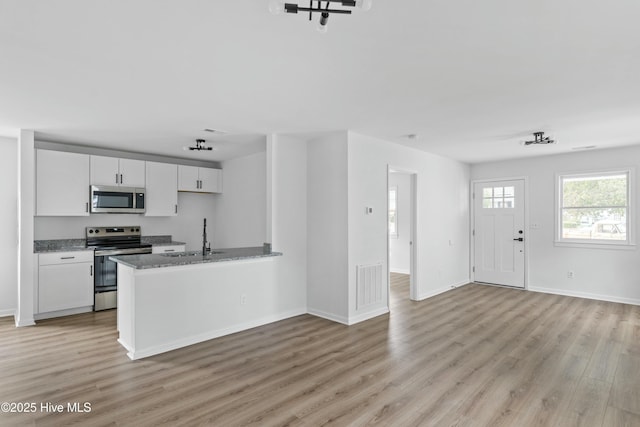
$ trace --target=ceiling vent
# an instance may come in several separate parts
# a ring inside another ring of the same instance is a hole
[[[549,137],[544,137],[544,132],[540,131],[539,132],[535,132],[533,133],[534,139],[532,140],[525,141],[524,144],[525,146],[532,145],[540,145],[555,144],[556,141],[552,139]]]

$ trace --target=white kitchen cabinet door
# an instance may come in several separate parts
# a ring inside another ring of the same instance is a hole
[[[89,155],[37,149],[36,154],[36,216],[89,216]]]
[[[91,174],[91,184],[95,185],[118,186],[120,181],[119,164],[119,158],[91,155],[91,168],[90,166]]]
[[[173,245],[159,246],[155,245],[153,246],[152,247],[152,253],[155,254],[170,253],[174,253],[185,252],[186,250],[186,245]]]
[[[188,166],[182,165],[178,165],[178,190],[181,191],[199,192],[199,178],[198,167]]]
[[[207,168],[179,165],[178,168],[178,191],[184,191],[208,193],[222,193],[222,169]]]
[[[153,162],[146,162],[146,175],[145,216],[175,216],[178,212],[178,202],[177,198],[178,184],[178,166],[174,164],[170,164]]]
[[[111,157],[91,155],[91,185],[98,185],[136,187],[145,188],[145,162],[140,160],[122,159]]]
[[[222,193],[222,171],[219,169],[203,168],[199,168],[200,191],[210,193]]]
[[[128,159],[119,159],[119,172],[121,176],[121,180],[120,185],[127,187],[132,187],[145,188],[146,181],[145,178],[145,161]]]
[[[42,313],[91,306],[93,305],[94,291],[93,268],[93,261],[89,262],[80,262],[74,263],[67,260],[63,260],[59,263],[43,265],[39,265],[38,280],[38,312]]]

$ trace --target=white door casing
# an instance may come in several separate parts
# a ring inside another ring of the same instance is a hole
[[[501,180],[474,183],[473,194],[474,219],[473,226],[474,256],[473,270],[475,282],[479,282],[525,288],[525,187],[523,178],[512,180]]]
[[[417,264],[418,254],[417,236],[418,222],[417,202],[418,186],[418,176],[417,172],[410,170],[405,170],[387,165],[387,196],[389,195],[389,177],[391,173],[396,173],[409,175],[410,180],[409,191],[409,225],[408,229],[409,235],[409,261],[410,283],[410,300],[419,301],[418,288],[417,290],[418,282]],[[388,280],[387,293],[387,304],[389,309],[390,295],[390,255],[390,251],[389,232],[386,228],[387,240],[387,276]],[[389,198],[387,197],[387,213],[390,211],[388,206]],[[386,221],[384,227],[389,227]]]

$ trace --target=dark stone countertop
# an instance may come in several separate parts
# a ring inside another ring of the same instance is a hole
[[[123,265],[136,269],[148,269],[198,264],[229,261],[233,261],[260,258],[282,256],[282,253],[276,252],[271,252],[265,253],[264,247],[258,247],[234,248],[214,249],[206,256],[202,255],[201,251],[190,251],[181,253],[161,254],[150,254],[128,255],[111,256],[109,259]]]

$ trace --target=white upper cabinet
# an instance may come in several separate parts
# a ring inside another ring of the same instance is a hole
[[[119,170],[121,177],[121,186],[136,187],[144,188],[146,184],[145,177],[145,161],[128,159],[119,159]]]
[[[178,168],[178,191],[184,191],[199,192],[199,178],[198,167],[179,165]]]
[[[199,176],[201,184],[200,187],[202,192],[213,193],[222,193],[222,171],[219,169],[199,168]]]
[[[37,149],[36,154],[36,216],[89,216],[89,155]]]
[[[222,193],[222,170],[218,169],[179,165],[178,168],[178,191],[183,191],[209,193]]]
[[[91,185],[97,185],[120,186],[145,188],[145,162],[140,160],[124,159],[120,159],[112,157],[90,155],[90,161]]]
[[[175,216],[178,212],[178,207],[177,194],[178,188],[177,184],[178,180],[178,166],[174,164],[170,164],[153,162],[146,162],[146,186],[145,205],[146,207],[145,216]]]

